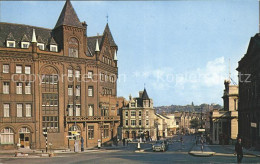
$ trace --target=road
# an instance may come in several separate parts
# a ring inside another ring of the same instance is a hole
[[[29,159],[25,158],[20,158],[0,159],[0,163],[12,163],[16,164],[31,163],[38,163],[42,164],[49,163],[63,163],[61,164],[69,163],[73,164],[94,163],[129,163],[133,164],[138,163],[236,163],[236,158],[233,154],[232,150],[225,149],[221,146],[210,146],[211,149],[216,152],[216,155],[212,157],[197,157],[187,154],[194,144],[193,140],[194,136],[184,136],[183,138],[184,142],[183,147],[180,142],[176,142],[172,144],[170,144],[168,150],[165,152],[154,152],[150,150],[140,153],[135,153],[134,151],[136,148],[136,144],[129,144],[128,147],[116,150],[106,150],[98,152],[78,153],[64,154],[60,154],[56,157],[50,158],[43,158],[41,157]],[[243,158],[243,163],[260,163],[260,158],[252,156],[247,156]],[[147,148],[151,146],[150,144],[142,144],[142,146]]]

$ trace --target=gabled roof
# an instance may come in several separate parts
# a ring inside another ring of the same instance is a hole
[[[107,22],[105,29],[103,33],[104,38],[106,33],[108,36],[109,42],[111,47],[112,46],[117,46],[114,40],[111,32],[109,26]]]
[[[89,37],[87,38],[87,42],[88,46],[87,44],[89,50],[89,54],[88,52],[87,56],[91,56],[95,54],[96,42],[98,38],[99,47],[101,50],[100,46],[102,41],[102,36],[92,36],[94,37]]]
[[[6,40],[11,41],[15,41],[15,40],[12,33],[10,32],[7,37]]]
[[[57,45],[57,44],[53,37],[51,37],[50,42],[49,44],[52,45]]]
[[[37,38],[37,42],[40,43],[44,43],[41,37],[42,36],[38,36]]]
[[[145,88],[144,89],[142,96],[142,99],[145,100],[149,100],[149,97]]]
[[[66,0],[66,2],[61,13],[57,22],[55,26],[55,28],[56,28],[62,25],[66,25],[78,27],[83,27],[82,24],[79,19],[70,1],[71,0]]]
[[[26,34],[24,34],[21,41],[24,42],[29,42],[29,40]]]

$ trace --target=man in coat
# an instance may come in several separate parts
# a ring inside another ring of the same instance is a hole
[[[241,163],[242,162],[243,154],[242,139],[240,138],[239,137],[235,146],[235,153],[237,156],[237,163]]]

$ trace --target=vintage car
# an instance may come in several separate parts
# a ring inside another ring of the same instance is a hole
[[[160,140],[156,141],[155,145],[154,143],[152,147],[153,151],[163,151],[163,152],[167,150],[168,146],[167,141],[163,140]]]

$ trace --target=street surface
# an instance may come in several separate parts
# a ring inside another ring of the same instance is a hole
[[[131,164],[138,163],[236,163],[236,156],[233,155],[234,151],[223,147],[219,145],[215,145],[209,146],[211,150],[216,152],[216,155],[211,157],[198,157],[189,155],[188,153],[194,145],[194,136],[183,136],[184,141],[183,145],[179,142],[175,142],[171,144],[166,152],[154,152],[150,150],[138,153],[134,152],[136,149],[136,143],[131,143],[127,146],[119,149],[108,149],[100,151],[89,152],[79,153],[67,153],[59,154],[55,157],[50,158],[46,157],[22,158],[0,158],[0,163],[12,163],[17,164],[30,163],[38,163],[42,164],[51,163],[70,163],[74,164],[87,163],[131,163]],[[250,155],[246,155],[243,159],[243,163],[260,163],[260,158]],[[141,145],[142,149],[147,148],[151,148],[151,143],[145,143]],[[178,140],[178,136],[173,139]]]

